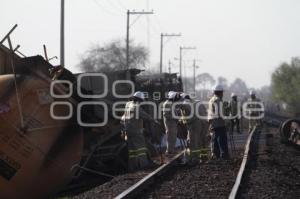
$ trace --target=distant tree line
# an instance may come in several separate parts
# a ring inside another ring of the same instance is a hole
[[[285,62],[283,63],[273,72],[271,82],[272,95],[273,99],[284,104],[289,112],[293,113],[296,117],[300,115],[300,58],[296,57],[297,58],[292,58],[290,63]]]
[[[229,99],[232,93],[235,93],[240,99],[245,100],[248,98],[249,88],[246,83],[246,82],[239,78],[237,78],[232,82],[230,83],[226,78],[221,76],[216,79],[210,74],[208,73],[202,73],[196,76],[196,85],[197,97],[199,97],[202,99],[206,99],[210,97],[212,93],[212,89],[214,85],[219,84],[223,85],[224,89],[225,89],[224,96],[225,99]],[[185,87],[188,92],[192,92],[194,87],[193,77],[187,77],[182,81],[185,85]]]
[[[115,40],[103,45],[95,45],[91,47],[81,56],[79,65],[78,66],[82,71],[87,72],[106,72],[120,70],[125,70],[127,66],[126,65],[126,47],[125,43],[120,40]],[[144,68],[147,62],[148,58],[148,50],[144,46],[135,44],[133,41],[130,41],[129,60],[129,68]]]

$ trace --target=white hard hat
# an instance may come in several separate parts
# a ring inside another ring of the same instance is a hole
[[[183,99],[188,96],[190,96],[186,93],[182,93],[181,92],[180,97]]]
[[[143,100],[145,99],[145,96],[143,92],[139,91],[138,91],[136,92],[135,92],[133,96],[139,98]]]
[[[169,91],[168,95],[168,99],[174,99],[175,98],[177,93],[173,91]]]
[[[213,91],[224,91],[224,89],[222,85],[220,84],[216,85],[213,89]]]
[[[250,95],[255,95],[255,91],[251,90],[250,93]]]
[[[231,97],[236,97],[237,96],[234,92],[233,94],[232,92]]]

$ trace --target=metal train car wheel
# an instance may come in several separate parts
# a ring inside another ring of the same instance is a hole
[[[286,121],[281,125],[280,130],[281,141],[284,143],[290,143],[288,142],[297,143],[299,139],[300,125],[300,120],[298,119],[290,119]]]

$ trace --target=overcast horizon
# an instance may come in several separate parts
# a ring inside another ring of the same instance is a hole
[[[263,1],[257,0],[229,0],[223,1],[209,0],[150,0],[147,7],[147,0],[74,0],[70,1],[66,0],[65,21],[66,25],[65,42],[66,47],[65,51],[66,67],[74,72],[80,71],[76,66],[80,60],[80,56],[93,44],[104,44],[116,39],[125,39],[126,33],[126,9],[139,11],[148,9],[153,10],[154,14],[149,16],[149,35],[147,29],[147,16],[141,16],[130,29],[131,37],[136,42],[150,47],[150,65],[157,68],[159,63],[160,33],[181,33],[182,37],[172,39],[165,43],[164,54],[164,72],[166,72],[169,59],[173,64],[172,72],[178,72],[178,62],[173,58],[179,56],[179,46],[196,46],[198,50],[192,50],[185,53],[183,60],[200,59],[198,73],[208,72],[216,78],[221,75],[231,82],[238,77],[244,80],[249,87],[261,87],[270,83],[270,75],[281,62],[289,62],[291,58],[300,55],[300,28],[300,17],[298,13],[300,9],[300,1],[294,0],[267,0]],[[60,26],[60,0],[28,0],[24,1],[10,0],[2,0],[3,10],[0,14],[1,20],[0,38],[3,38],[15,23],[19,25],[11,37],[14,45],[21,44],[20,51],[29,56],[38,54],[43,55],[43,44],[47,45],[49,57],[54,56],[59,56]],[[186,77],[192,75],[191,62],[186,61],[183,73]],[[56,60],[52,64],[58,64],[60,60]],[[133,22],[135,16],[131,16]]]

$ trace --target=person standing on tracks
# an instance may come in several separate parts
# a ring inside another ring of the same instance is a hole
[[[178,120],[174,118],[172,114],[177,113],[171,109],[176,108],[173,105],[174,102],[179,100],[181,98],[180,97],[179,93],[172,91],[171,90],[168,94],[168,98],[163,104],[163,116],[164,124],[166,132],[167,138],[167,146],[166,153],[167,155],[174,154],[175,152],[175,148],[176,144],[178,127],[177,126]]]
[[[126,103],[124,114],[122,117],[122,123],[124,126],[124,130],[126,134],[126,138],[128,146],[128,170],[133,171],[138,169],[145,168],[150,165],[151,161],[149,158],[147,150],[143,133],[143,121],[145,120],[152,121],[158,123],[140,107],[140,103],[144,101],[145,97],[143,92],[138,91],[134,93],[132,100]]]
[[[222,85],[216,85],[213,90],[214,94],[212,98],[210,99],[209,103],[208,112],[208,116],[209,128],[211,136],[211,142],[212,158],[218,158],[227,159],[229,158],[228,147],[227,139],[227,135],[224,117],[223,102],[222,97],[223,99],[223,92],[224,90]]]
[[[189,149],[186,154],[187,159],[189,164],[193,165],[199,163],[199,160],[207,159],[208,152],[206,146],[207,148],[207,136],[208,124],[204,117],[207,116],[206,108],[201,104],[191,99],[189,95],[185,93],[182,93],[181,96],[183,103],[181,107],[181,115],[182,117],[181,122],[187,126],[188,132],[187,140],[189,144]]]
[[[231,100],[229,106],[231,119],[229,120],[231,120],[231,124],[230,129],[232,134],[234,131],[234,127],[236,126],[237,133],[241,133],[240,128],[240,117],[239,106],[237,98],[237,95],[234,93],[232,93],[231,96]]]
[[[256,97],[256,93],[252,90],[250,92],[250,97],[248,100],[247,108],[247,112],[249,119],[249,133],[253,130],[255,126],[261,126],[262,124],[262,120],[257,118],[262,114],[261,110],[262,108],[260,104],[258,104],[262,101]]]

